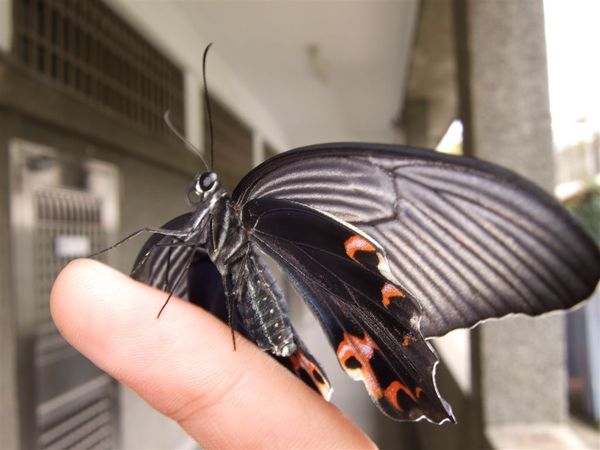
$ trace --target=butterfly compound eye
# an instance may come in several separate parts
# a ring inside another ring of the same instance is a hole
[[[200,202],[205,198],[207,193],[214,187],[217,181],[217,175],[213,172],[205,172],[199,176],[195,177],[186,194],[185,200],[188,206],[192,206],[196,205]]]
[[[204,172],[200,177],[198,181],[199,181],[199,187],[203,192],[207,192],[208,191],[212,188],[215,183],[217,179],[217,175],[213,172]]]

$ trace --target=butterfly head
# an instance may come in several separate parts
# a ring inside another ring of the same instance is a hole
[[[189,205],[197,205],[206,201],[211,198],[214,194],[220,190],[220,185],[216,173],[208,170],[207,172],[199,173],[194,179],[188,190],[186,199]]]

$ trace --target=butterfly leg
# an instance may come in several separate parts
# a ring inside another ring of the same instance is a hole
[[[155,244],[155,247],[160,248],[170,248],[189,247],[194,247],[198,245],[194,243],[189,241],[178,240],[178,241],[167,242],[163,242]]]
[[[131,272],[131,274],[134,278],[140,269],[146,262],[152,253],[156,248],[165,248],[169,249],[175,247],[179,248],[182,247],[194,247],[198,245],[193,242],[185,241],[180,237],[174,235],[174,240],[170,242],[160,242],[153,244],[147,252],[143,254],[138,255],[138,260],[135,264]]]
[[[178,275],[173,285],[169,290],[168,296],[164,303],[161,307],[157,315],[158,319],[167,305],[174,293],[184,276],[188,276],[187,275],[194,259],[194,252],[192,251],[184,268]],[[168,274],[170,270],[169,268],[167,271],[167,277],[166,281],[169,286]],[[170,254],[167,260],[167,264],[170,265]],[[198,242],[194,242],[194,246],[198,248]],[[169,251],[172,250],[170,246]]]
[[[127,241],[136,237],[144,233],[157,234],[165,236],[181,237],[182,238],[188,236],[192,231],[188,229],[180,230],[173,230],[161,228],[156,228],[146,227],[132,233],[114,244],[106,248],[92,254],[87,257],[92,258],[111,250],[121,245]]]
[[[228,322],[230,326],[232,340],[233,350],[236,350],[235,327],[235,322],[236,316],[235,311],[235,297],[227,295],[226,297],[227,307],[227,312]]]

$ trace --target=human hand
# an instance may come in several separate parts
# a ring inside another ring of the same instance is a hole
[[[236,336],[237,351],[233,351],[230,328],[209,313],[181,299],[173,298],[158,320],[155,315],[165,300],[165,293],[135,281],[107,266],[91,260],[78,260],[69,264],[58,276],[51,293],[51,312],[58,329],[70,343],[99,367],[135,391],[157,410],[176,421],[204,448],[373,448],[373,444],[365,434],[332,405],[325,401],[269,356],[240,336]]]

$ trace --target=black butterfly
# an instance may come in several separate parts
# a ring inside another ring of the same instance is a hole
[[[292,329],[283,295],[259,255],[264,252],[279,263],[322,324],[343,369],[354,379],[363,381],[373,401],[386,415],[398,420],[454,421],[452,410],[437,392],[434,375],[438,357],[426,339],[460,328],[471,327],[480,321],[513,313],[537,314],[570,307],[591,294],[600,277],[600,252],[596,244],[556,200],[530,182],[507,170],[472,158],[451,156],[417,148],[370,144],[342,143],[306,147],[283,153],[263,163],[244,177],[230,197],[212,171],[197,175],[187,195],[195,204],[195,211],[172,220],[152,236],[141,251],[132,275],[137,279],[203,305],[285,365],[310,386],[328,397],[330,389],[326,376]]]

